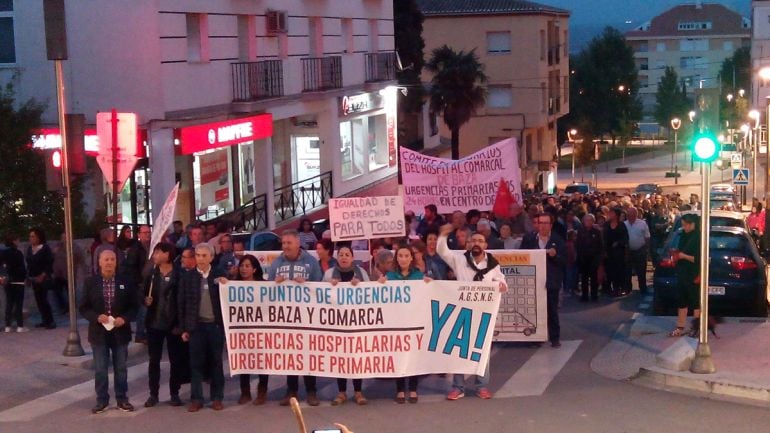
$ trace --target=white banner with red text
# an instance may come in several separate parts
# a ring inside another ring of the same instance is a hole
[[[455,160],[433,157],[402,147],[400,160],[405,209],[419,214],[423,213],[424,207],[430,204],[436,204],[439,213],[451,213],[457,210],[465,212],[472,209],[491,210],[494,204],[501,178],[505,180],[515,200],[521,202],[521,172],[518,161],[518,149],[515,138],[509,138],[488,146],[481,150],[463,159]]]
[[[331,284],[310,282],[300,283],[287,280],[281,283],[232,281],[219,287],[226,336],[227,352],[231,374],[255,374],[308,375],[345,378],[397,377],[436,373],[454,373],[483,375],[488,361],[500,296],[497,283],[444,281],[425,282],[421,280],[376,282],[362,282],[354,286],[348,283]]]

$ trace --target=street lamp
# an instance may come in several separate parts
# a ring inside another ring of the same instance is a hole
[[[759,143],[758,131],[760,120],[760,114],[758,110],[752,109],[747,115],[755,122],[752,126],[752,132],[750,138],[750,146],[752,158],[752,198],[756,196],[756,180],[757,158]]]
[[[674,174],[674,178],[675,184],[678,184],[678,166],[675,162],[678,148],[678,130],[681,126],[681,119],[674,117],[670,122],[671,126],[674,130],[675,135],[675,139],[673,151],[672,155],[671,170]]]
[[[710,184],[711,164],[719,155],[720,143],[711,134],[699,133],[694,138],[692,146],[694,160],[701,162],[702,172],[701,197],[702,197],[700,233],[701,252],[699,261],[700,273],[700,318],[699,325],[698,345],[690,369],[692,373],[708,374],[716,372],[708,342],[708,306],[709,256]]]
[[[576,180],[575,177],[575,156],[576,148],[575,137],[577,134],[577,130],[573,128],[567,131],[567,136],[568,140],[572,145],[572,181],[574,184]]]

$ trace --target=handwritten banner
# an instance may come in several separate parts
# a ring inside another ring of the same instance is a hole
[[[306,375],[347,378],[396,377],[436,373],[455,373],[483,375],[490,352],[495,317],[500,300],[497,284],[480,282],[434,281],[429,283],[418,281],[363,282],[356,285],[284,281],[284,283],[231,281],[219,288],[226,333],[227,351],[231,375],[247,373]]]
[[[492,210],[501,177],[507,182],[510,190],[517,201],[521,202],[521,173],[518,163],[518,150],[515,138],[510,138],[489,146],[463,159],[455,160],[432,157],[411,150],[404,147],[400,148],[401,156],[401,170],[404,192],[405,208],[420,215],[426,205],[433,204],[437,206],[439,213],[450,213],[456,210],[467,211],[472,209]]]
[[[354,197],[333,199],[329,199],[329,211],[332,242],[387,237],[405,236],[404,204],[403,197],[399,196]]]

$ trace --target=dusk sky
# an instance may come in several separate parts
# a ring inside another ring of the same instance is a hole
[[[695,4],[694,0],[689,1],[675,0],[532,0],[538,3],[564,8],[572,12],[570,19],[571,45],[571,51],[575,52],[579,50],[605,27],[609,25],[624,31],[631,29],[651,19],[662,12],[676,5],[683,4]],[[750,19],[750,0],[710,0],[703,3],[721,3]]]

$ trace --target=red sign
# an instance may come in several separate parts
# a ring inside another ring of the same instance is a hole
[[[393,167],[397,164],[396,143],[396,134],[395,115],[391,113],[387,115],[387,139],[389,155],[389,166]]]
[[[255,116],[180,128],[181,154],[189,154],[255,140],[272,136],[272,114],[263,114]]]

